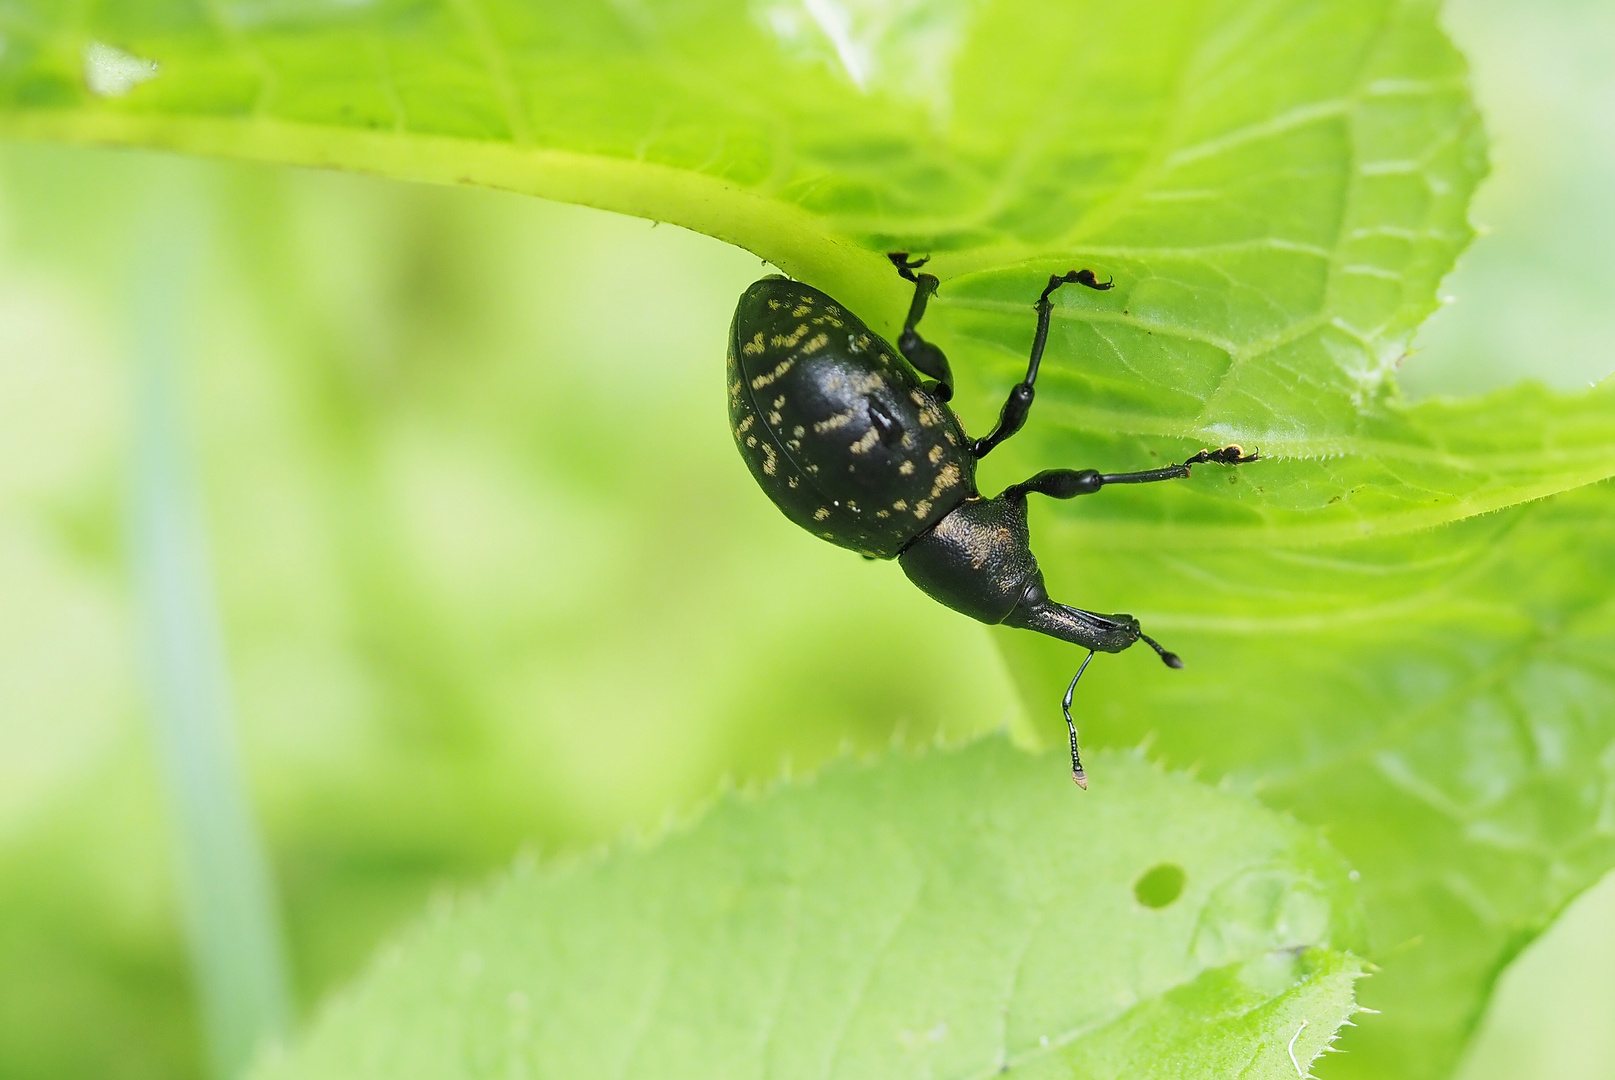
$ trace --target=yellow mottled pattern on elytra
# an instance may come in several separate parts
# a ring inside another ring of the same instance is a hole
[[[802,339],[806,335],[809,328],[807,323],[802,323],[789,335],[775,335],[769,341],[770,345],[777,348],[794,348]]]
[[[857,414],[855,410],[850,409],[813,424],[813,429],[816,434],[822,434],[848,426],[852,423]]]
[[[872,426],[857,440],[850,444],[849,448],[853,454],[864,454],[874,447],[879,440],[879,431]]]
[[[730,424],[749,468],[766,493],[794,522],[840,545],[878,557],[891,557],[973,491],[973,461],[957,457],[963,435],[950,411],[918,383],[918,377],[890,344],[876,338],[854,317],[809,288],[777,278],[758,283],[742,298],[729,344]]]
[[[752,379],[751,384],[753,389],[761,389],[770,385],[779,378],[789,372],[795,362],[794,358],[788,358],[779,363],[776,367],[769,372]]]

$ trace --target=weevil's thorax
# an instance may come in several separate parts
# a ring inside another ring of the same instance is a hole
[[[1029,585],[1042,579],[1030,547],[1025,500],[1021,498],[976,498],[963,502],[910,545],[899,558],[904,574],[927,594],[952,609],[992,625],[1002,622],[1022,599]]]
[[[965,499],[975,496],[974,465],[963,429],[951,410],[922,387],[920,380],[894,348],[825,294],[782,277],[755,282],[740,299],[730,334],[728,364],[730,420],[737,445],[759,485],[791,520],[824,539],[873,557],[891,558]]]

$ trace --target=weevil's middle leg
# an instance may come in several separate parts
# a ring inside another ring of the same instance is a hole
[[[1098,282],[1091,269],[1069,271],[1062,275],[1051,275],[1035,306],[1038,314],[1038,321],[1029,359],[1026,377],[1012,389],[1002,409],[998,423],[989,435],[976,440],[970,447],[971,453],[979,459],[1024,427],[1035,395],[1035,384],[1049,331],[1052,312],[1051,294],[1064,284],[1076,283],[1098,291],[1107,291],[1113,287],[1114,281]]]

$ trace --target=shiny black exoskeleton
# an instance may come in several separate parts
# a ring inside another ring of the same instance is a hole
[[[1183,662],[1144,634],[1130,614],[1104,615],[1061,605],[1049,598],[1028,538],[1026,495],[1036,493],[1063,499],[1096,492],[1109,484],[1144,483],[1187,477],[1194,463],[1242,464],[1257,459],[1235,446],[1200,452],[1181,464],[1141,472],[1103,474],[1095,470],[1054,469],[1041,472],[992,498],[982,498],[975,485],[976,462],[1023,427],[1035,395],[1034,388],[1049,329],[1053,292],[1068,282],[1103,291],[1113,287],[1085,269],[1052,276],[1036,303],[1037,323],[1025,379],[1013,388],[990,435],[971,440],[949,406],[953,378],[945,355],[916,331],[939,281],[902,253],[892,254],[893,264],[916,288],[896,349],[824,293],[782,277],[765,278],[746,289],[737,306],[727,350],[730,427],[756,481],[788,518],[816,535],[871,558],[897,559],[906,575],[933,599],[983,622],[1033,630],[1090,649],[1062,703],[1070,732],[1074,780],[1087,787],[1069,709],[1072,692],[1094,651],[1119,652],[1143,639],[1174,669]]]

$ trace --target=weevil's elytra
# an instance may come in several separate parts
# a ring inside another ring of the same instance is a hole
[[[1202,451],[1179,464],[1140,472],[1104,474],[1092,469],[1047,469],[991,498],[982,498],[975,483],[976,462],[1023,427],[1035,396],[1035,383],[1048,334],[1053,293],[1067,283],[1108,291],[1089,269],[1053,275],[1034,306],[1038,319],[1026,377],[1011,390],[992,432],[972,441],[951,408],[952,376],[946,356],[916,330],[939,283],[903,252],[890,256],[901,275],[915,283],[915,295],[895,348],[819,290],[778,276],[755,282],[741,297],[730,332],[727,368],[731,430],[755,480],[789,519],[813,534],[871,558],[898,559],[906,575],[933,598],[980,621],[1030,629],[1090,649],[1064,697],[1075,782],[1086,787],[1070,705],[1076,683],[1095,651],[1120,652],[1142,639],[1172,668],[1183,662],[1143,633],[1131,615],[1104,615],[1066,606],[1049,598],[1029,542],[1025,496],[1035,493],[1062,499],[1096,492],[1106,485],[1147,483],[1187,477],[1193,464],[1212,462],[1234,466],[1258,459],[1237,446]]]
[[[840,545],[877,558],[890,559],[974,492],[975,458],[967,452],[965,433],[951,410],[927,389],[895,349],[825,294],[783,277],[757,281],[743,294],[736,312],[729,348],[730,419],[742,453],[759,482],[791,521]]]

